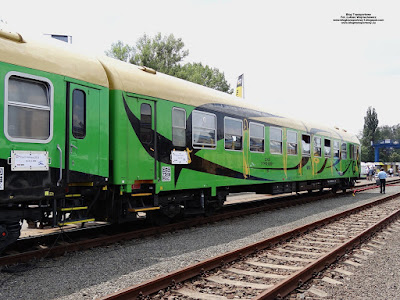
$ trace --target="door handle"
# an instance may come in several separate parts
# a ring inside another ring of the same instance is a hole
[[[57,186],[61,186],[61,183],[63,178],[62,169],[62,160],[63,156],[62,155],[62,150],[58,143],[57,146],[57,148],[60,153],[60,161],[59,176],[59,180],[57,182]]]
[[[72,144],[70,144],[70,153],[72,153],[72,148],[78,149],[78,147]]]

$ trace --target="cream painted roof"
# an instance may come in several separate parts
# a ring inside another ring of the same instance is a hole
[[[129,92],[177,102],[194,106],[200,106],[206,104],[214,103],[237,106],[267,113],[271,113],[247,101],[225,93],[208,88],[164,74],[158,72],[154,74],[143,71],[140,67],[107,57],[100,57],[99,59],[102,63],[108,74],[110,85],[110,89],[121,90]],[[321,125],[317,125],[293,119],[278,116],[274,117],[259,117],[251,119],[276,125],[309,132],[312,130],[312,132],[323,136],[344,140],[355,143],[359,143],[357,137],[350,133]]]
[[[100,62],[95,58],[81,54],[73,49],[67,43],[56,41],[47,41],[39,42],[31,40],[27,40],[18,34],[5,31],[0,29],[0,61],[34,69],[66,76],[102,86],[108,87],[108,80]]]

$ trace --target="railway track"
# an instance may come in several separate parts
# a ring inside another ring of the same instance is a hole
[[[333,263],[337,262],[339,258],[358,245],[366,241],[378,231],[400,218],[400,192],[373,202],[307,225],[286,233],[207,260],[155,279],[102,298],[103,300],[147,298],[156,299],[230,299],[234,298],[247,299],[278,299],[287,295]],[[347,273],[338,268],[337,272]]]
[[[207,217],[201,217],[185,220],[180,222],[159,227],[151,227],[129,230],[130,225],[126,225],[119,227],[108,228],[104,226],[99,228],[90,228],[86,230],[78,230],[74,232],[61,232],[55,234],[26,239],[21,239],[0,258],[0,266],[13,264],[27,262],[33,259],[39,259],[45,257],[54,257],[62,255],[69,252],[78,251],[125,241],[159,234],[220,221],[245,215],[307,203],[336,196],[328,192],[321,194],[307,194],[283,196],[261,200],[232,204],[225,207],[223,211],[215,215]],[[357,189],[367,189],[370,187],[374,188],[375,186],[372,182],[371,184],[358,185]],[[400,180],[392,180],[391,183],[396,183]],[[354,192],[349,190],[347,193]]]

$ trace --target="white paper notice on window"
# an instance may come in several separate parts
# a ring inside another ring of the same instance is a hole
[[[4,167],[0,167],[0,190],[4,190]]]
[[[186,151],[172,151],[171,154],[171,160],[172,164],[188,164],[188,155]]]
[[[11,171],[49,171],[49,160],[47,151],[22,151],[13,150],[11,153]]]

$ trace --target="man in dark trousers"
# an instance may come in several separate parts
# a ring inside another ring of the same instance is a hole
[[[380,181],[380,193],[384,193],[385,195],[385,187],[387,175],[383,168],[380,169],[382,170],[378,173],[378,177]]]

